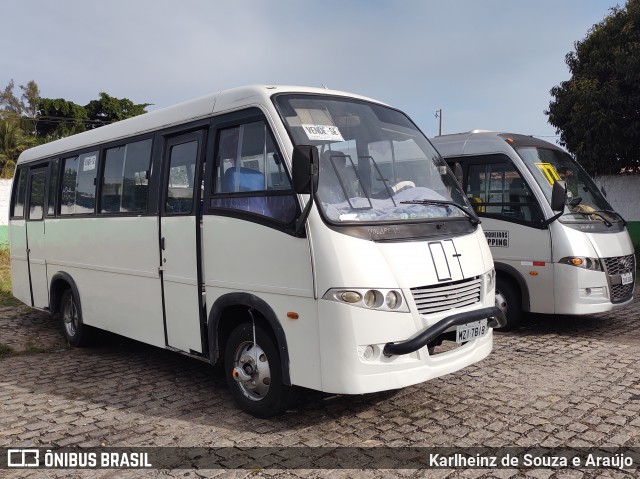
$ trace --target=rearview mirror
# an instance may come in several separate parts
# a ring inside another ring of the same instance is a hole
[[[319,155],[317,147],[310,145],[298,145],[294,147],[292,159],[292,176],[294,191],[299,194],[312,194],[316,192],[318,183],[318,173]]]
[[[567,192],[566,186],[566,182],[561,180],[556,180],[553,185],[551,201],[551,209],[554,211],[563,211],[566,202]]]

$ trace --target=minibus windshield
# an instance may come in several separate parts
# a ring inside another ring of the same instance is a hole
[[[548,201],[551,201],[552,188],[556,180],[565,180],[567,188],[567,202],[561,221],[566,222],[584,222],[595,221],[610,224],[621,220],[607,201],[586,171],[565,152],[550,148],[528,147],[518,147],[517,151],[543,191]]]
[[[398,111],[375,103],[328,95],[290,94],[275,96],[275,102],[295,145],[316,145],[320,156],[318,188],[316,197],[325,218],[332,223],[355,222],[404,222],[446,218],[474,220],[474,215],[456,180],[444,161],[426,138],[405,115]]]

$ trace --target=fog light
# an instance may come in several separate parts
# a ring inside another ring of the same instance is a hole
[[[365,360],[369,360],[373,359],[374,355],[374,348],[372,345],[368,345],[365,349],[363,353],[363,356]]]
[[[364,298],[364,302],[366,306],[370,308],[374,308],[376,305],[376,296],[375,291],[371,290],[369,290],[365,293]]]

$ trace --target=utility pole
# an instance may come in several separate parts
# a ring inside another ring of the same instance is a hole
[[[438,109],[440,110],[436,110],[435,114],[435,118],[439,118],[439,132],[438,136],[441,136],[442,134],[442,109]]]

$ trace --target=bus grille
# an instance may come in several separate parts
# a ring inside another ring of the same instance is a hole
[[[635,255],[631,254],[626,256],[607,258],[603,258],[604,263],[611,289],[611,300],[615,303],[625,301],[632,297],[635,284],[635,269],[636,265],[635,260]],[[627,285],[619,284],[615,285],[611,284],[611,276],[625,273],[632,272],[634,281]]]
[[[411,288],[412,294],[420,314],[430,314],[464,307],[480,302],[481,286],[481,279],[480,276],[458,281],[430,286]]]

